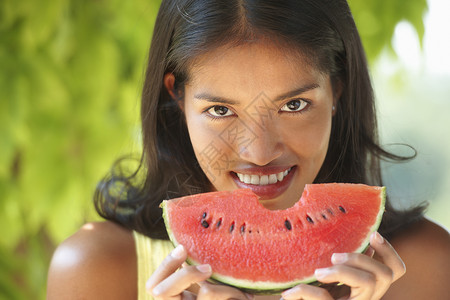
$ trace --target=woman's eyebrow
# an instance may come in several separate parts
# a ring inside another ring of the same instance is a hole
[[[218,96],[214,96],[205,92],[200,92],[202,93],[195,94],[194,97],[195,99],[208,101],[208,102],[228,104],[231,105],[235,105],[239,103],[239,102],[234,100],[223,97]],[[280,95],[276,97],[275,97],[273,101],[276,102],[284,100],[295,96],[306,92],[317,88],[319,87],[319,84],[315,83],[311,84],[309,84]]]
[[[283,94],[276,97],[273,101],[276,102],[280,101],[296,96],[306,92],[320,87],[319,84],[315,83],[312,83],[298,88],[296,89]]]
[[[194,95],[195,100],[196,99],[201,100],[205,100],[209,102],[220,103],[232,105],[234,105],[238,104],[238,102],[227,98],[216,96],[214,96],[204,92]]]

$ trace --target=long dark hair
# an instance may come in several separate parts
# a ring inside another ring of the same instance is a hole
[[[182,91],[184,83],[189,80],[188,67],[197,56],[223,45],[238,45],[265,38],[306,56],[311,65],[330,76],[333,87],[341,86],[342,92],[333,121],[329,147],[324,163],[315,182],[343,182],[382,185],[380,159],[401,161],[409,158],[397,156],[382,149],[378,142],[374,97],[364,51],[350,10],[346,0],[164,0],[160,7],[153,34],[142,96],[141,113],[143,140],[143,151],[138,172],[125,173],[118,163],[110,174],[100,182],[95,195],[96,209],[100,215],[153,238],[167,239],[159,205],[162,200],[196,193],[209,191],[210,183],[196,160],[182,112],[163,86],[163,76],[169,72],[175,74],[176,90]],[[422,207],[405,212],[394,211],[388,200],[387,209],[380,231],[387,236],[401,226],[421,216]]]

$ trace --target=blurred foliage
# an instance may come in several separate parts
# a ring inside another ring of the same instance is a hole
[[[423,19],[428,7],[426,0],[410,0],[406,1],[402,0],[348,0],[349,4],[351,8],[367,54],[369,61],[373,62],[386,47],[394,54],[391,42],[394,31],[397,24],[402,21],[407,21],[413,26],[417,33],[420,41],[422,43],[425,30]]]
[[[87,219],[93,219],[92,196],[96,183],[109,169],[113,161],[122,154],[134,150],[132,146],[138,144],[138,126],[139,89],[153,25],[159,5],[158,1],[138,0],[131,1],[111,0],[107,1],[75,0],[1,0],[0,5],[0,230],[0,299],[36,299],[44,297],[48,264],[54,245],[72,233]]]
[[[138,114],[140,86],[142,82],[146,57],[153,25],[160,0],[107,1],[77,0],[1,0],[0,6],[0,299],[44,299],[48,264],[54,247],[86,221],[95,219],[91,199],[96,183],[109,169],[113,161],[121,155],[139,148]],[[410,21],[422,39],[424,31],[422,18],[427,8],[426,0],[349,0],[371,62],[384,48],[389,47],[395,26],[401,20]]]

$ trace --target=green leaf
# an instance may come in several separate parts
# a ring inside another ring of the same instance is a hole
[[[423,18],[428,8],[426,0],[411,0],[407,2],[400,0],[348,0],[349,4],[352,10],[356,24],[360,33],[364,47],[370,62],[374,61],[385,48],[389,49],[393,54],[392,41],[395,28],[398,23],[402,21],[407,21],[411,23],[418,34],[421,43],[424,35],[424,25]]]

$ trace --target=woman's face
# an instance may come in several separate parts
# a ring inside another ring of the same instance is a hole
[[[236,47],[220,48],[197,59],[189,71],[190,78],[185,87],[183,108],[191,141],[198,161],[215,190],[232,190],[240,188],[250,188],[260,196],[260,202],[268,209],[284,209],[293,205],[300,197],[306,184],[313,182],[323,164],[328,148],[335,99],[329,77],[308,65],[300,55],[296,55],[262,43],[255,43]]]

